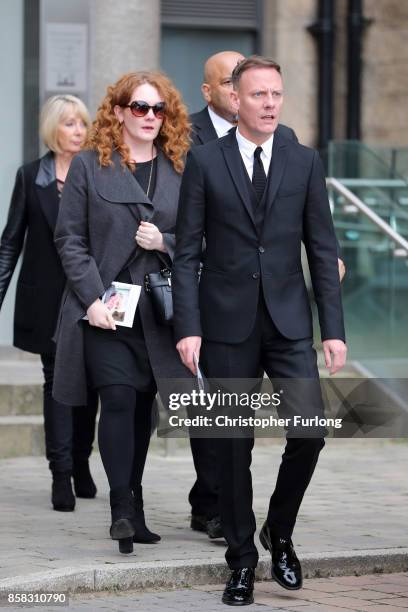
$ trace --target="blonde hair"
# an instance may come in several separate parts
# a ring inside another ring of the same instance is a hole
[[[40,117],[40,135],[44,143],[49,149],[55,153],[62,153],[61,149],[58,142],[57,133],[58,126],[68,111],[72,109],[83,121],[88,130],[92,122],[87,108],[82,100],[73,95],[65,94],[63,95],[55,95],[47,99],[42,109]]]
[[[103,100],[97,112],[96,118],[89,133],[85,148],[95,150],[98,154],[100,165],[107,166],[112,164],[112,151],[115,150],[120,154],[123,164],[133,169],[135,164],[131,161],[129,147],[123,142],[122,127],[114,112],[115,105],[123,107],[129,103],[134,89],[142,84],[147,83],[156,88],[166,104],[166,108],[162,126],[156,140],[166,156],[172,163],[175,170],[180,174],[184,168],[184,160],[191,143],[190,138],[191,128],[187,109],[182,100],[181,95],[167,76],[160,72],[152,71],[143,71],[124,74],[114,85],[108,87],[107,94]]]

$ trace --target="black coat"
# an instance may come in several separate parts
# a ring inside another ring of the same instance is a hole
[[[204,107],[201,111],[190,115],[190,119],[192,126],[192,130],[191,137],[194,145],[201,145],[217,139],[218,137],[208,112],[208,107]],[[287,138],[297,141],[296,133],[290,128],[284,125],[280,124],[277,129],[277,131],[283,134]]]
[[[142,249],[135,243],[135,234],[142,218],[155,224],[162,232],[168,255],[172,258],[175,241],[174,235],[181,176],[175,171],[171,162],[159,151],[156,186],[152,199],[148,198],[128,168],[123,168],[118,152],[112,155],[112,166],[100,167],[97,155],[94,151],[83,151],[74,158],[67,177],[61,201],[61,208],[55,233],[56,244],[68,279],[67,290],[64,296],[56,333],[57,347],[54,377],[53,395],[60,402],[72,405],[84,405],[87,393],[82,318],[88,308],[110,285],[129,261],[133,260],[129,267],[133,283],[143,285],[145,273],[159,271],[163,266],[155,252]],[[189,372],[182,364],[176,351],[171,328],[157,324],[153,312],[150,296],[142,289],[138,307],[140,313],[147,350],[156,382],[166,378],[184,378]]]
[[[312,317],[301,265],[301,243],[303,239],[307,252],[313,287],[318,310],[322,339],[345,339],[335,237],[325,183],[324,171],[317,152],[285,137],[276,130],[274,138],[270,179],[265,201],[262,228],[257,224],[251,203],[251,184],[247,179],[234,132],[200,147],[194,147],[189,153],[181,187],[176,235],[177,241],[173,269],[174,319],[176,340],[189,336],[202,336],[211,342],[240,343],[248,337],[254,325],[260,292],[262,287],[269,314],[282,335],[293,340],[312,336]],[[200,283],[196,282],[203,235],[206,240],[206,249]]]
[[[56,348],[51,339],[54,332],[61,299],[65,284],[65,277],[53,239],[53,235],[59,208],[59,199],[56,182],[54,158],[53,153],[49,153],[42,158],[19,168],[11,200],[7,223],[1,238],[0,249],[0,307],[4,298],[20,254],[23,249],[23,260],[17,284],[14,323],[14,346],[33,353],[51,353]]]

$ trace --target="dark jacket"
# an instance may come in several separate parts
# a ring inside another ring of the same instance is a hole
[[[247,339],[254,325],[260,290],[263,291],[269,314],[282,335],[293,340],[312,336],[312,317],[301,265],[301,243],[303,239],[306,248],[323,340],[331,338],[344,339],[344,330],[335,236],[325,183],[324,171],[317,152],[285,137],[276,130],[274,138],[270,179],[263,206],[263,225],[257,225],[251,201],[251,184],[245,172],[234,132],[200,147],[194,147],[189,153],[181,187],[177,229],[177,244],[173,270],[173,286],[176,340],[189,336],[201,336],[210,341],[240,343]],[[196,282],[203,235],[206,240],[206,249],[200,283]]]
[[[191,137],[194,145],[202,145],[218,138],[218,137],[208,112],[208,107],[204,107],[201,111],[190,115],[190,119],[192,126],[192,130]],[[281,133],[286,137],[298,141],[295,132],[290,128],[284,125],[280,124],[276,131]]]
[[[20,254],[23,249],[23,260],[17,284],[14,323],[14,346],[33,353],[48,353],[56,349],[51,339],[54,332],[62,294],[65,284],[65,276],[53,240],[53,234],[59,209],[59,199],[56,182],[54,156],[51,152],[40,159],[21,167],[17,173],[6,226],[1,237],[0,250],[0,307],[4,298]]]
[[[83,405],[86,398],[86,378],[83,339],[83,325],[87,323],[81,320],[89,306],[108,288],[128,262],[133,259],[130,270],[133,283],[143,285],[144,274],[161,270],[162,263],[154,252],[137,247],[134,236],[142,219],[155,223],[163,234],[168,253],[172,256],[175,242],[174,234],[181,176],[175,171],[170,161],[159,151],[156,186],[152,201],[146,195],[129,170],[121,165],[118,153],[112,155],[113,166],[100,167],[96,152],[86,151],[77,155],[72,162],[64,188],[55,236],[56,245],[68,280],[56,333],[57,347],[53,394],[57,400],[72,405]],[[155,322],[150,297],[143,288],[138,305],[147,348],[155,379],[184,377],[187,371],[181,363],[175,347],[171,328],[159,325]]]
[[[192,131],[191,136],[194,146],[202,145],[217,139],[218,137],[208,112],[208,107],[205,107],[200,111],[191,115],[190,119],[192,126]],[[298,139],[293,129],[280,123],[276,129],[276,133],[296,142],[298,142]],[[336,236],[336,241],[337,255],[339,259],[343,258],[340,244]]]

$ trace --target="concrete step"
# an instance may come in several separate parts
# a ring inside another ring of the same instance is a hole
[[[0,347],[0,416],[25,415],[42,415],[42,387],[43,381],[41,363],[38,355],[34,355],[20,351],[11,347]]]
[[[0,416],[25,415],[41,415],[43,410],[42,403],[42,385],[38,384],[25,385],[21,384],[0,384]]]
[[[43,456],[45,453],[45,447],[43,417],[42,415],[8,415],[6,416],[0,416],[0,459],[30,456]],[[156,431],[152,436],[150,444],[150,451],[155,452],[163,456],[169,456],[174,457],[184,452],[189,445],[189,440],[186,438],[174,439],[176,438],[165,439],[157,436]],[[97,436],[95,434],[94,449],[98,451]]]
[[[0,458],[9,458],[14,457],[44,455],[44,437],[43,420],[42,416],[36,415],[26,415],[22,416],[0,416]]]

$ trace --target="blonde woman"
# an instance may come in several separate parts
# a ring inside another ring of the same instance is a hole
[[[170,264],[175,244],[175,228],[179,191],[185,156],[190,145],[188,113],[179,93],[168,78],[157,72],[127,73],[109,88],[99,109],[84,150],[76,157],[68,175],[55,236],[57,245],[69,284],[57,336],[57,354],[54,393],[58,400],[74,404],[84,403],[87,379],[100,394],[99,448],[109,483],[112,519],[111,538],[119,541],[120,552],[133,551],[133,542],[156,542],[161,538],[146,528],[143,510],[142,477],[150,435],[151,408],[158,378],[184,377],[186,370],[178,361],[171,329],[157,323],[149,296],[142,290],[132,328],[116,326],[111,312],[100,298],[114,280],[143,286],[144,274],[159,271],[163,266],[162,260],[167,257]],[[81,320],[86,313],[89,321]]]
[[[52,504],[56,511],[74,511],[75,501],[71,480],[73,475],[76,497],[95,498],[96,488],[90,473],[88,461],[94,437],[97,397],[94,393],[90,394],[85,406],[73,408],[55,401],[51,395],[54,371],[55,346],[52,340],[66,279],[53,240],[53,236],[59,208],[59,202],[68,170],[74,155],[79,152],[86,138],[90,122],[88,110],[81,100],[71,95],[56,95],[47,100],[42,110],[40,122],[40,132],[48,152],[41,158],[18,169],[7,222],[0,241],[0,308],[4,298],[19,256],[23,250],[23,259],[17,285],[14,322],[14,345],[22,350],[40,354],[44,373],[44,420],[46,453],[53,479],[52,488]]]

